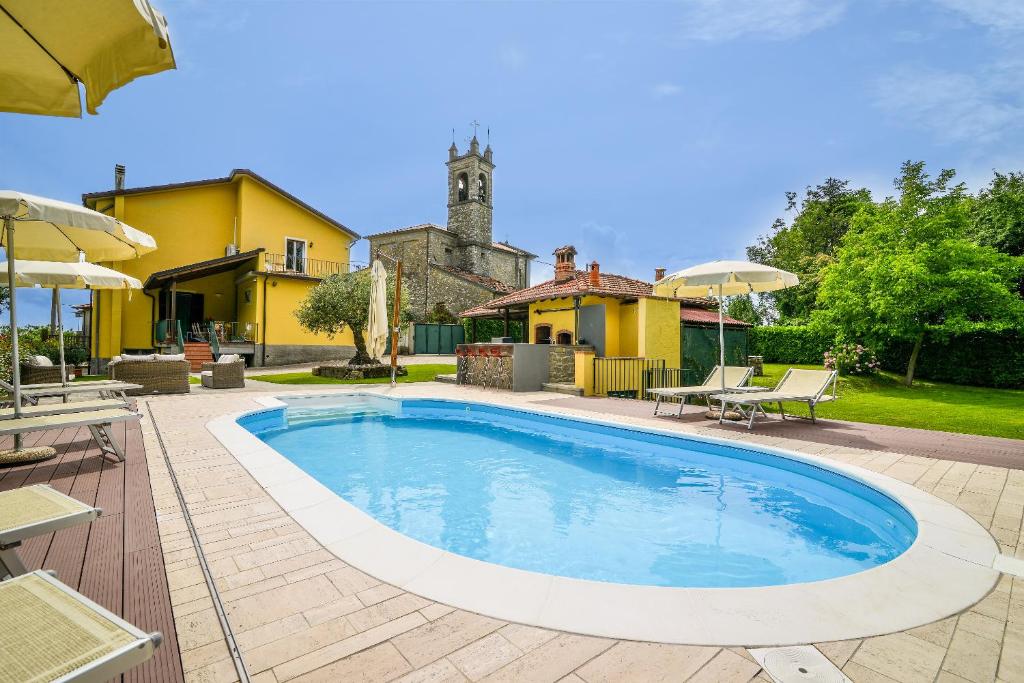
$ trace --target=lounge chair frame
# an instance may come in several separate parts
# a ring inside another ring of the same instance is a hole
[[[77,509],[57,516],[25,523],[20,526],[0,530],[0,578],[4,578],[6,574],[17,576],[28,572],[16,551],[26,539],[85,523],[93,521],[103,513],[101,508],[90,506],[60,492],[45,484],[38,484],[26,488],[35,490],[38,495],[59,499]],[[9,491],[0,493],[0,497],[14,493]],[[26,489],[16,489],[13,491],[23,491]]]
[[[134,640],[99,658],[54,680],[58,683],[98,683],[117,678],[123,673],[151,658],[162,642],[163,636],[160,632],[146,633],[62,583],[47,572],[36,571],[0,584],[0,590],[6,588],[11,589],[20,581],[44,580],[58,590],[66,597],[111,623],[131,636]],[[52,647],[51,643],[40,641],[39,648]],[[11,652],[6,655],[16,657],[18,653]]]
[[[51,429],[79,426],[87,426],[99,445],[103,456],[114,462],[123,462],[125,458],[124,450],[115,440],[109,430],[111,424],[141,419],[139,414],[125,409],[105,409],[55,415],[22,417],[0,420],[0,436],[21,434]]]
[[[663,400],[669,398],[681,398],[676,416],[681,416],[687,398],[694,396],[709,396],[722,393],[721,385],[710,386],[710,382],[719,366],[715,365],[702,384],[695,387],[673,387],[651,389],[647,390],[648,395],[653,395],[657,397],[653,416],[667,415],[671,413],[659,413],[659,409]],[[750,381],[754,371],[754,367],[747,367],[745,373],[736,386],[726,386],[727,394],[731,391],[741,391],[746,390],[745,384]]]
[[[69,396],[90,393],[97,393],[102,398],[119,398],[127,402],[127,392],[141,388],[141,385],[118,381],[99,381],[78,383],[65,386],[59,383],[25,386],[21,386],[21,397],[24,405],[38,405],[41,398],[61,398],[63,402],[68,402]],[[0,388],[9,395],[5,398],[0,398],[0,402],[13,404],[13,395],[14,387],[8,382],[0,379]]]
[[[751,430],[758,410],[765,418],[769,418],[762,404],[778,403],[781,418],[784,422],[787,418],[783,405],[784,402],[792,402],[805,403],[809,406],[810,418],[791,414],[789,418],[802,419],[809,419],[812,423],[816,423],[815,407],[818,403],[832,401],[838,398],[836,393],[838,372],[833,370],[829,372],[826,379],[815,394],[803,396],[794,394],[786,395],[780,391],[795,368],[789,368],[774,390],[756,393],[780,394],[784,395],[770,398],[757,398],[756,395],[745,396],[741,393],[731,393],[723,394],[713,397],[721,403],[719,419],[719,424],[723,424],[725,415],[730,405],[737,409],[743,417],[748,417],[746,429]],[[749,416],[743,409],[744,405],[749,408]]]

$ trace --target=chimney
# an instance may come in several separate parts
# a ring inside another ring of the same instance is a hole
[[[114,190],[124,190],[125,172],[125,166],[120,164],[116,164],[114,170],[114,183],[115,181]]]
[[[596,289],[600,287],[600,273],[598,261],[594,261],[589,264],[589,281],[590,287]]]
[[[576,274],[576,270],[574,256],[578,253],[572,245],[567,245],[557,248],[553,253],[555,257],[555,282],[564,282],[574,278]]]
[[[655,269],[655,276],[654,278],[655,282],[662,280],[665,276],[666,269],[663,267],[659,267]]]

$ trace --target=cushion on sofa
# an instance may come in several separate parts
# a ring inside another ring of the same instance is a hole
[[[161,361],[182,361],[186,360],[184,352],[179,354],[157,354],[155,357],[156,360]]]
[[[138,355],[123,355],[121,358],[122,361],[152,361],[156,359],[156,354],[140,354]]]
[[[217,361],[217,363],[234,363],[240,361],[240,356],[237,354],[223,354]]]
[[[28,364],[40,367],[51,367],[55,364],[46,356],[40,355],[31,355],[26,358]]]

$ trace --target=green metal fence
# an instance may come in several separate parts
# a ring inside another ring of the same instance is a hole
[[[685,379],[696,381],[692,382],[699,385],[719,362],[719,329],[715,327],[706,327],[683,325],[681,331],[681,364],[691,375]],[[746,366],[748,353],[747,333],[746,329],[733,329],[725,328],[726,365]]]

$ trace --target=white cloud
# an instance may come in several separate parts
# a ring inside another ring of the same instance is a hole
[[[875,105],[910,125],[928,128],[941,139],[951,141],[995,142],[1011,129],[1019,127],[1024,119],[1024,103],[1021,99],[1018,79],[1013,76],[1010,63],[1003,63],[972,73],[954,72],[928,68],[902,66],[881,77],[875,84]]]
[[[1011,31],[1024,30],[1024,3],[1019,0],[934,0],[938,5],[962,14],[973,23],[1002,31]]]
[[[846,8],[847,0],[689,0],[684,16],[682,36],[688,39],[710,42],[726,41],[749,35],[778,40],[786,40],[810,33],[831,25],[840,19]]]
[[[652,92],[656,98],[662,98],[671,97],[679,94],[683,90],[679,85],[669,82],[662,82],[652,86]]]

